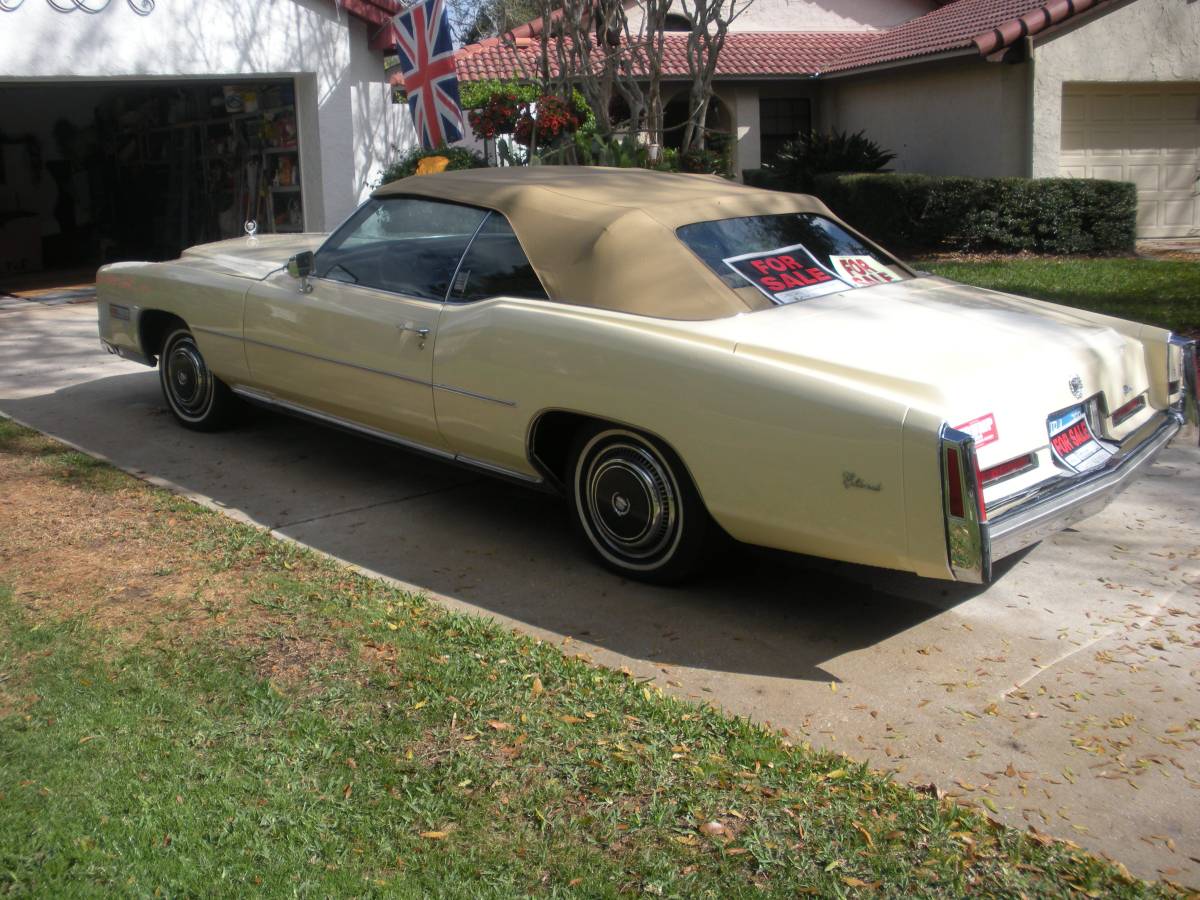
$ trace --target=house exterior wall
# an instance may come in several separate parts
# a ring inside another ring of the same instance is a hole
[[[0,81],[130,79],[295,77],[307,228],[329,229],[350,213],[393,155],[393,146],[409,147],[416,141],[406,110],[391,103],[380,55],[369,50],[367,25],[326,0],[192,0],[160,0],[149,16],[136,15],[123,0],[114,0],[101,14],[60,13],[44,2],[28,0],[12,12],[0,12]]]
[[[1187,0],[1135,0],[1126,5],[1035,42],[1032,85],[1032,174],[1036,177],[1050,177],[1058,174],[1061,144],[1063,84],[1073,82],[1200,83],[1200,3]]]
[[[945,175],[1000,176],[1028,174],[1028,66],[991,63],[973,58],[897,68],[820,82],[821,92],[817,118],[824,130],[865,131],[866,136],[898,155],[890,167],[897,171]]]

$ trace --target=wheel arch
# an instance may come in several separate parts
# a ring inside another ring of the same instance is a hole
[[[532,419],[527,433],[527,455],[531,463],[557,492],[565,493],[569,477],[567,470],[574,436],[580,428],[595,425],[626,429],[652,440],[668,450],[681,464],[686,475],[707,508],[702,488],[682,453],[668,440],[653,430],[634,423],[564,408],[550,408],[539,411]]]
[[[178,327],[188,328],[187,322],[177,314],[157,309],[147,309],[141,311],[138,317],[138,340],[144,355],[154,360],[156,365],[164,342],[173,328]]]

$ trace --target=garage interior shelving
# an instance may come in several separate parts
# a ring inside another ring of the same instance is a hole
[[[121,259],[170,259],[193,244],[243,235],[246,221],[255,220],[259,233],[304,231],[305,209],[293,81],[283,80],[243,82],[218,81],[95,83],[69,86],[7,85],[0,87],[0,222],[22,240],[6,241],[14,259],[0,259],[0,275],[11,276],[49,269],[86,269]]]

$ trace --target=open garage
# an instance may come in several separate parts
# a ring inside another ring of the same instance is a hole
[[[124,259],[165,259],[193,244],[242,234],[248,220],[262,233],[327,229],[346,216],[377,180],[388,158],[414,142],[405,108],[393,103],[383,70],[392,0],[308,0],[255,4],[224,0],[184,4],[109,2],[88,4],[8,3],[0,14],[0,274],[4,289],[89,282],[98,264]]]
[[[301,231],[304,226],[301,148],[298,133],[293,81],[226,82],[193,80],[177,82],[24,83],[0,86],[0,121],[5,124],[0,143],[0,199],[5,217],[0,270],[6,274],[91,268],[119,259],[169,259],[189,245],[236,236],[250,220],[263,232]]]

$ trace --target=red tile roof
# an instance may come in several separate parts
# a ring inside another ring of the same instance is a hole
[[[1026,35],[1035,34],[1081,12],[1112,2],[1108,0],[953,0],[937,10],[885,31],[855,32],[737,32],[729,34],[716,73],[723,78],[801,76],[844,71],[899,62],[947,52],[973,50],[985,56],[1010,46]],[[463,81],[533,77],[537,71],[539,50],[536,39],[542,21],[536,20],[512,31],[516,47],[510,48],[494,38],[460,49],[457,60],[458,76]],[[665,34],[664,76],[671,78],[687,76],[686,33]]]
[[[717,75],[723,78],[801,76],[815,74],[828,59],[851,52],[874,38],[876,34],[867,32],[737,32],[728,35],[718,63]],[[539,47],[536,37],[520,36],[515,39],[515,50],[494,39],[461,48],[457,58],[458,78],[465,81],[534,77],[538,69]],[[687,34],[667,32],[664,36],[664,76],[668,78],[686,77],[688,73],[686,50]]]
[[[952,51],[974,49],[984,56],[1009,46],[1028,34],[1034,34],[1073,15],[1102,4],[1108,0],[970,0],[956,0],[936,10],[879,34],[872,41],[829,61],[823,72],[835,72],[889,63]]]
[[[353,15],[375,25],[382,25],[403,8],[399,0],[332,0],[335,6],[342,8]]]

